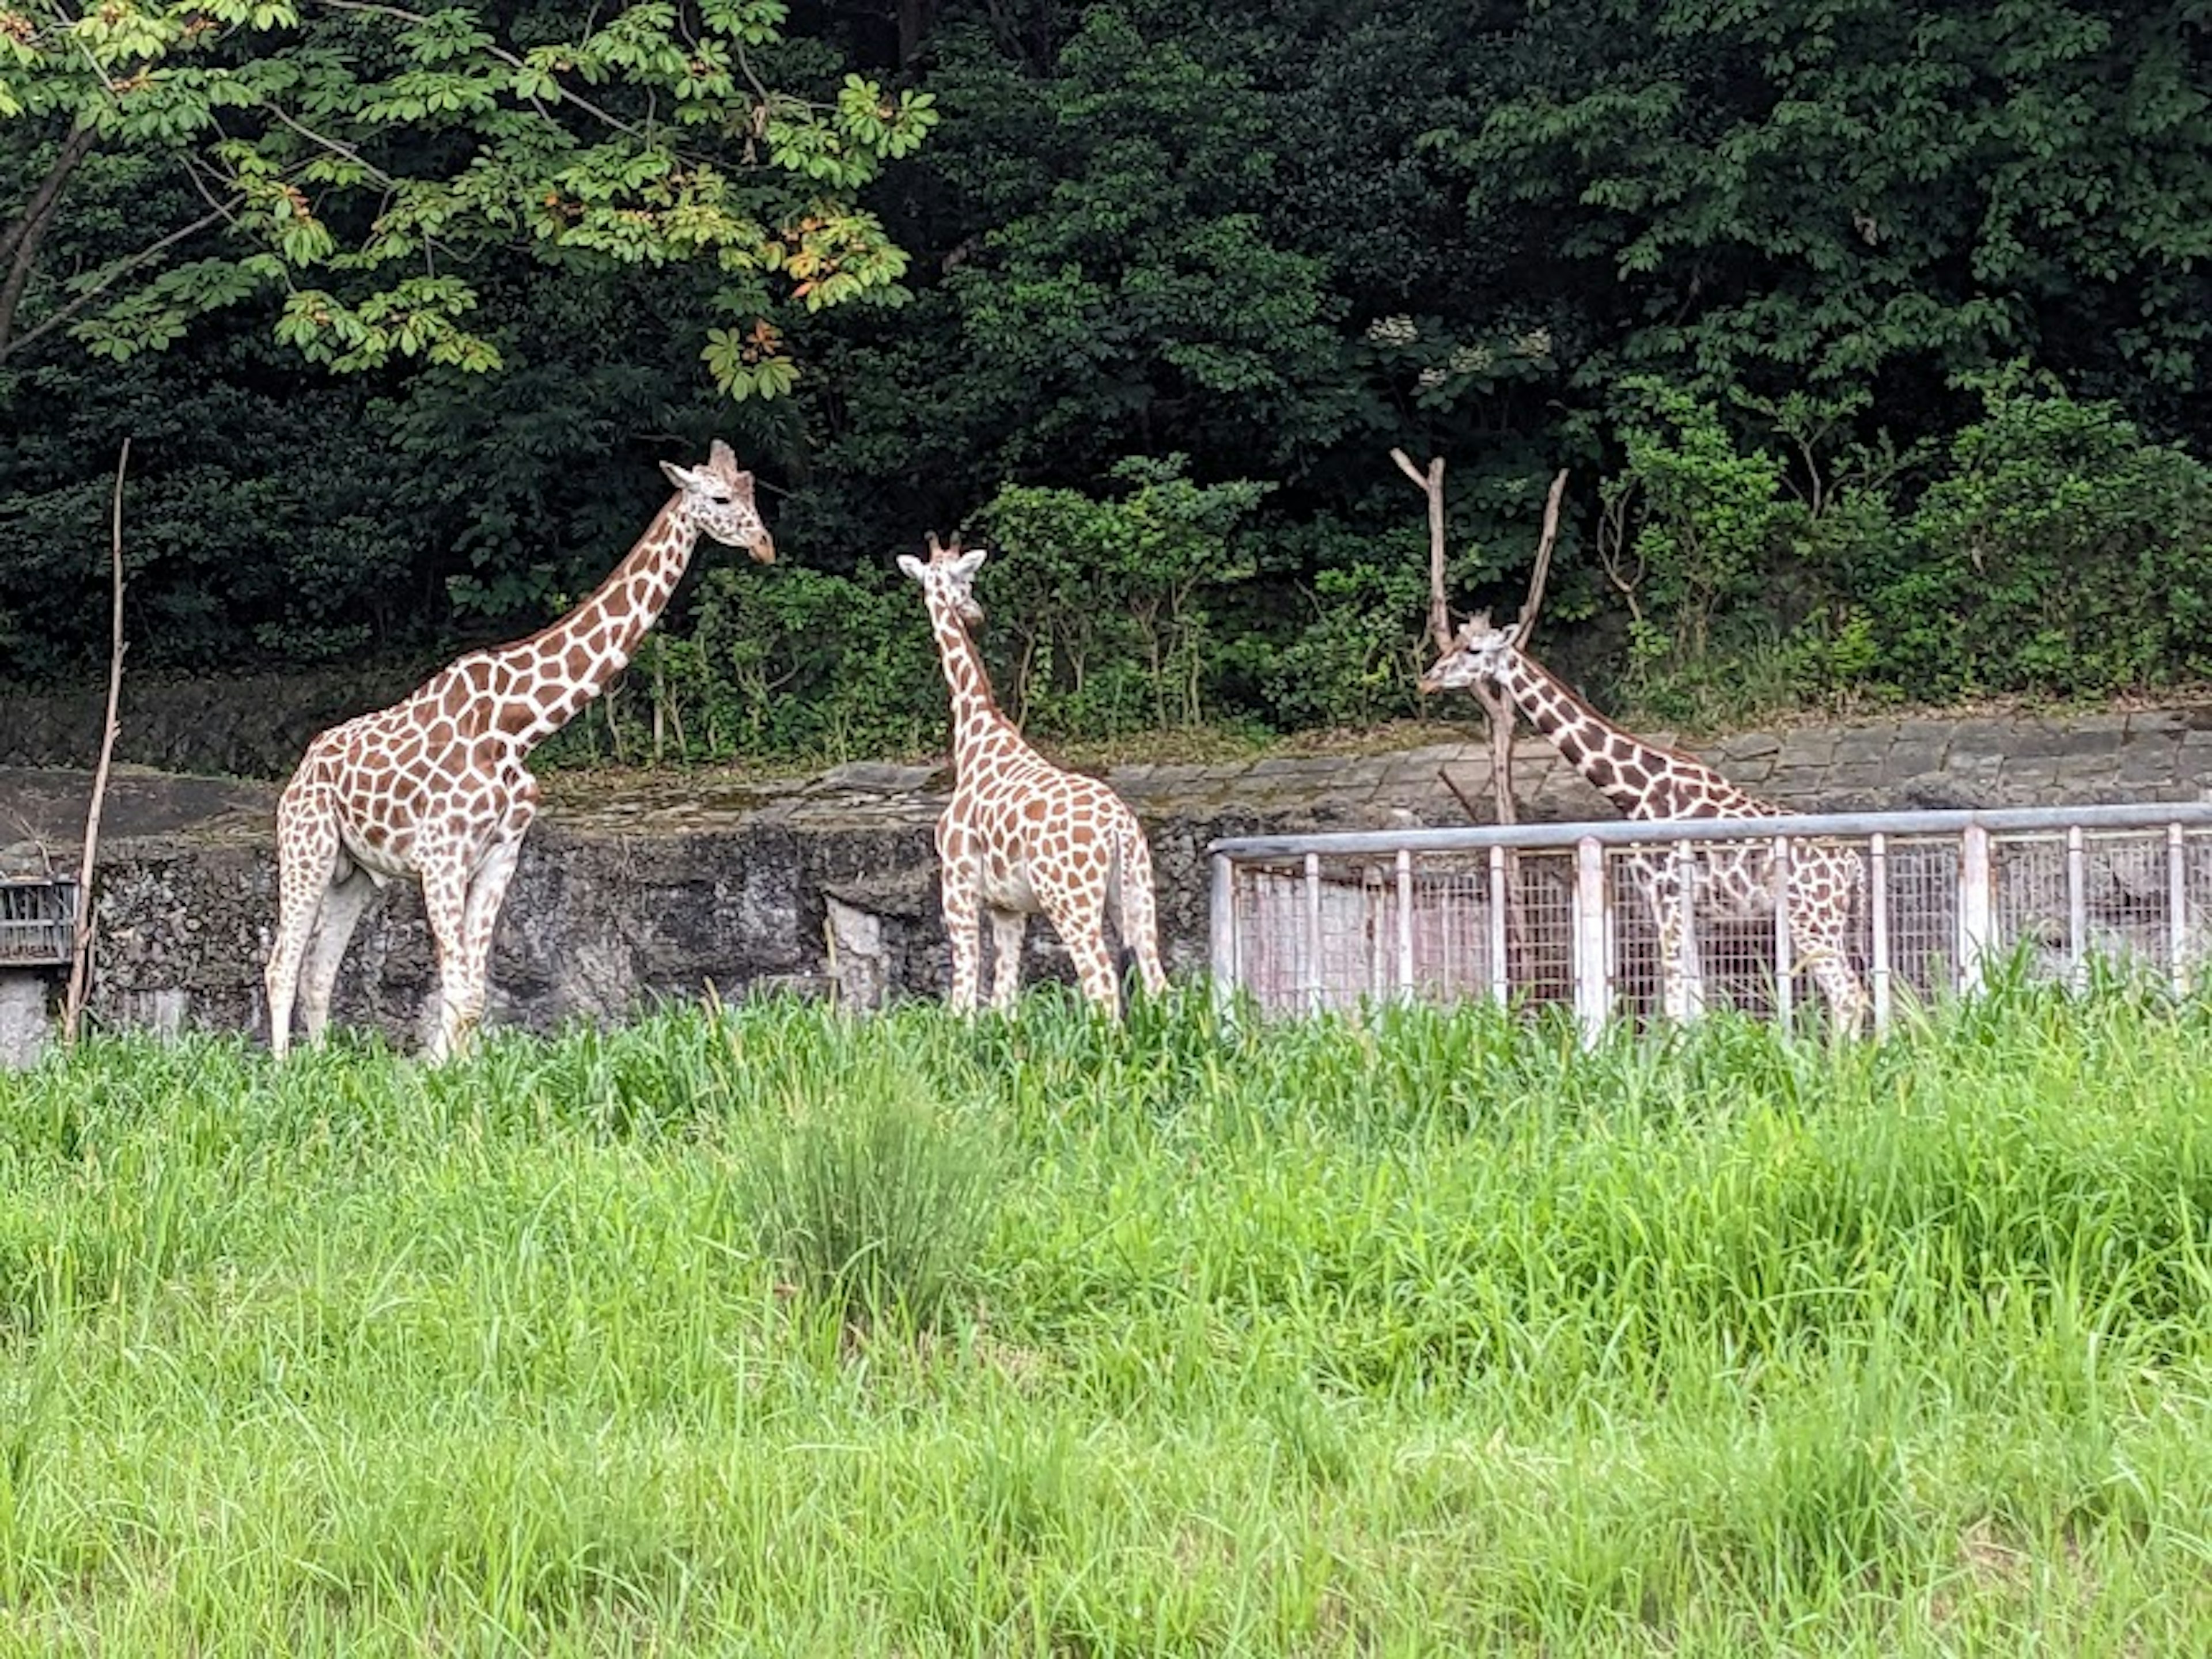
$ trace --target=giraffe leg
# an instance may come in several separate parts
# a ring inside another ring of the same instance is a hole
[[[308,1043],[319,1046],[325,1038],[334,984],[344,954],[361,915],[377,890],[375,882],[340,851],[335,863],[334,878],[326,890],[307,952],[300,989],[301,1007]]]
[[[1103,891],[1094,892],[1039,894],[1048,915],[1075,965],[1080,987],[1087,999],[1113,1018],[1121,1017],[1120,984],[1103,933]]]
[[[1133,819],[1122,828],[1118,851],[1119,927],[1123,943],[1136,957],[1140,979],[1148,995],[1163,994],[1168,983],[1158,946],[1153,872],[1148,844],[1141,829]]]
[[[289,793],[279,803],[276,831],[279,866],[278,919],[264,977],[272,1055],[280,1060],[289,1052],[295,1000],[300,987],[301,967],[339,852],[339,834],[335,814],[321,800],[308,802]]]
[[[479,1024],[488,1005],[489,957],[497,921],[520,859],[522,842],[519,834],[498,842],[488,852],[469,887],[464,912],[462,961],[465,973],[459,1012],[465,1022],[464,1038]]]
[[[1678,1022],[1687,1020],[1692,1014],[1691,987],[1682,968],[1683,943],[1686,933],[1685,910],[1690,900],[1690,890],[1670,868],[1647,860],[1639,860],[1635,868],[1656,929],[1662,1012],[1667,1018]]]
[[[957,1012],[972,1012],[977,1005],[981,963],[980,908],[975,853],[961,839],[945,836],[940,838],[941,877],[940,884],[941,908],[951,951],[950,1006]]]
[[[990,912],[994,955],[992,1003],[1001,1012],[1013,1012],[1018,996],[1020,963],[1027,928],[1028,915],[1020,911],[993,908]]]
[[[434,1062],[456,1057],[465,1050],[482,1010],[469,1002],[471,970],[466,955],[467,873],[455,848],[442,848],[422,857],[421,878],[425,909],[438,961],[440,984],[439,1024],[428,1048],[428,1057]]]
[[[1865,991],[1845,952],[1844,919],[1829,908],[1814,908],[1813,900],[1802,900],[1789,919],[1798,967],[1811,974],[1826,1000],[1840,1029],[1855,1034],[1861,1030],[1869,1006]]]

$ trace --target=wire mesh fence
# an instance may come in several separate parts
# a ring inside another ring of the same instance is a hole
[[[1486,997],[1519,1006],[1568,1003],[1592,1029],[1610,1018],[1686,1018],[1717,1006],[1790,1020],[1819,1006],[1830,1019],[1885,1025],[1901,1005],[1976,988],[2003,962],[2030,975],[2083,985],[2099,973],[2147,974],[2183,988],[2212,954],[2212,805],[2158,804],[2066,810],[1841,815],[1727,822],[1590,824],[1252,838],[1215,844],[1213,947],[1216,982],[1276,1012],[1346,1009],[1395,997],[1442,1001]]]

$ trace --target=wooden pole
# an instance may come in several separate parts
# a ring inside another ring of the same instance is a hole
[[[62,1036],[64,1046],[74,1046],[78,1037],[88,982],[94,939],[93,882],[101,815],[114,744],[119,728],[119,696],[126,643],[124,634],[125,578],[122,536],[122,500],[131,444],[127,436],[120,447],[112,493],[111,538],[112,613],[110,670],[103,734],[88,805],[77,887],[77,910],[70,975],[65,994]]]

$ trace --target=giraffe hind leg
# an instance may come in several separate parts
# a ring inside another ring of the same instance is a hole
[[[302,966],[341,848],[336,813],[319,799],[306,799],[288,793],[279,803],[276,829],[278,856],[278,905],[276,926],[264,976],[272,1055],[282,1060],[289,1051],[294,1006],[301,985]]]
[[[1121,1012],[1120,986],[1103,934],[1103,884],[1087,893],[1059,891],[1039,894],[1048,917],[1075,966],[1080,988],[1091,1003],[1116,1019]]]
[[[375,881],[347,857],[342,848],[335,861],[332,879],[324,896],[306,957],[300,992],[300,1006],[308,1043],[319,1046],[325,1035],[334,985],[345,952],[361,916],[377,890]]]
[[[1029,917],[1022,911],[994,908],[990,912],[994,952],[992,1000],[994,1006],[1005,1012],[1013,1012],[1018,997],[1021,960]]]
[[[1121,831],[1115,875],[1118,925],[1122,944],[1135,956],[1141,981],[1148,995],[1158,996],[1166,989],[1167,978],[1159,951],[1152,866],[1148,846],[1141,829],[1133,819]]]

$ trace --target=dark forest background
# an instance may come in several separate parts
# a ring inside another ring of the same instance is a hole
[[[482,4],[403,17],[361,6],[111,6],[78,17],[33,0],[0,9],[0,687],[76,683],[105,661],[107,489],[128,435],[131,668],[140,676],[406,665],[536,627],[616,562],[665,494],[654,459],[696,460],[720,434],[757,471],[783,562],[767,570],[708,548],[618,705],[690,756],[867,754],[935,740],[943,703],[918,599],[891,560],[956,526],[995,549],[980,581],[1004,701],[1041,733],[1091,738],[1196,725],[1273,730],[1382,721],[1413,711],[1427,584],[1424,507],[1388,454],[1445,458],[1454,602],[1517,604],[1553,471],[1572,473],[1539,651],[1620,705],[1667,721],[1725,720],[1779,707],[2108,693],[2212,676],[2212,52],[2206,3],[1898,5],[1891,0],[1525,0],[1521,3],[884,0],[871,4]],[[605,126],[522,80],[541,71],[599,101]]]

